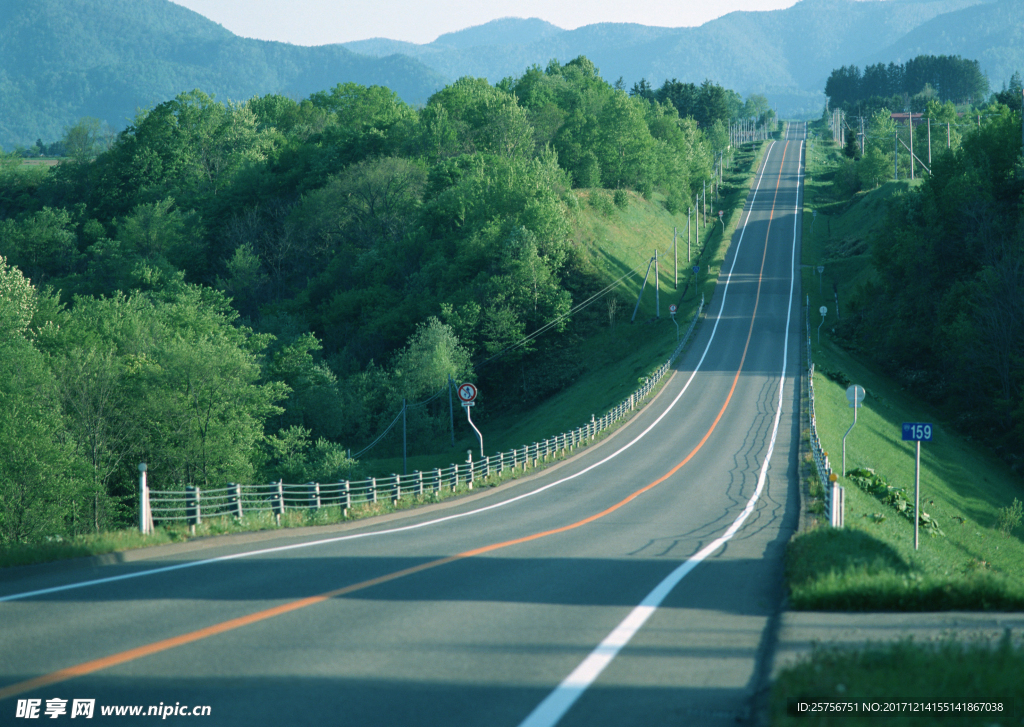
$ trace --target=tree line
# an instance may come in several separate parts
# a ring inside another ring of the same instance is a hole
[[[825,91],[833,108],[843,108],[849,112],[857,107],[886,105],[890,108],[902,110],[909,105],[919,112],[930,99],[957,104],[984,103],[989,92],[989,81],[980,68],[979,62],[957,56],[941,56],[920,55],[902,64],[891,63],[887,65],[882,63],[866,66],[863,73],[857,65],[844,66],[833,70],[826,82]]]
[[[407,402],[424,402],[454,378],[479,381],[490,393],[479,417],[530,406],[572,381],[582,367],[576,343],[603,325],[594,311],[568,312],[606,284],[572,233],[584,198],[603,199],[601,188],[663,198],[669,210],[679,210],[712,174],[713,155],[723,147],[720,112],[695,105],[684,116],[670,99],[631,94],[604,81],[590,61],[581,57],[499,82],[464,77],[436,93],[422,109],[411,108],[387,88],[346,83],[299,100],[271,94],[239,103],[218,101],[196,89],[141,112],[123,132],[96,147],[96,125],[85,121],[64,141],[78,152],[53,169],[25,168],[17,155],[0,155],[0,388],[6,406],[0,427],[0,544],[130,523],[139,461],[166,485],[204,485],[228,482],[336,480],[354,473],[349,450],[371,441]],[[410,434],[441,446],[447,413],[437,400],[409,409]],[[542,342],[516,346],[526,334],[552,323]],[[715,99],[730,94],[706,84]]]

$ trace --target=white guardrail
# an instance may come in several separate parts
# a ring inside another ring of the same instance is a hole
[[[142,477],[140,492],[140,526],[143,532],[150,532],[154,524],[180,522],[193,526],[202,522],[202,518],[226,516],[241,518],[248,512],[272,512],[279,520],[286,509],[318,510],[327,506],[340,506],[344,517],[354,505],[387,501],[396,503],[403,498],[456,489],[460,484],[472,489],[474,481],[532,467],[570,453],[576,448],[592,441],[598,434],[612,426],[643,402],[668,371],[687,343],[705,304],[703,294],[700,305],[686,333],[669,359],[651,375],[639,389],[605,415],[571,431],[488,457],[474,460],[471,451],[466,462],[424,472],[326,484],[322,483],[287,484],[282,481],[259,485],[230,484],[220,488],[187,487],[181,490],[150,490]]]
[[[844,488],[837,483],[837,476],[833,473],[827,452],[823,451],[817,432],[814,399],[814,385],[813,381],[814,367],[812,359],[812,345],[810,331],[809,296],[807,300],[806,318],[808,370],[809,416],[810,442],[818,477],[822,486],[825,514],[832,527],[844,527],[845,495]]]

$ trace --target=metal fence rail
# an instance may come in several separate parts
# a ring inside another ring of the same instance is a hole
[[[291,484],[282,482],[256,485],[229,484],[219,488],[186,487],[182,490],[150,490],[144,487],[139,507],[147,508],[153,523],[185,523],[193,526],[201,523],[203,518],[228,516],[241,519],[246,513],[271,512],[278,519],[287,510],[319,510],[326,507],[340,507],[343,516],[354,506],[382,502],[396,503],[404,497],[419,497],[444,490],[454,490],[461,485],[472,489],[475,482],[489,478],[523,471],[568,454],[587,444],[642,404],[669,370],[686,345],[705,306],[703,294],[700,305],[680,343],[666,362],[660,367],[630,396],[603,416],[574,429],[537,442],[479,459],[473,459],[471,450],[466,462],[424,472],[326,484],[314,482]]]
[[[817,433],[814,396],[814,364],[812,358],[812,345],[810,332],[809,297],[806,312],[807,348],[810,444],[818,477],[821,483],[826,516],[833,527],[844,527],[845,497],[844,488],[837,483],[837,477],[833,472],[827,453],[823,449]]]

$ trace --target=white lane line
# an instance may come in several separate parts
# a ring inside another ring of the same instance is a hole
[[[675,586],[701,562],[716,551],[736,534],[752,512],[763,490],[770,459],[773,453],[781,418],[785,377],[788,360],[788,347],[795,280],[795,257],[800,201],[799,181],[801,176],[803,143],[801,141],[798,165],[797,212],[794,228],[791,258],[791,280],[783,360],[780,378],[778,403],[770,443],[759,473],[757,487],[744,509],[724,534],[706,546],[675,569],[654,588],[576,668],[521,722],[519,727],[554,727],[651,616]]]
[[[537,489],[491,505],[415,524],[388,529],[354,534],[250,551],[155,568],[30,591],[0,597],[0,602],[12,601],[165,573],[216,563],[363,538],[406,532],[482,513],[520,501],[577,478],[605,464],[629,449],[647,435],[672,410],[689,387],[704,361],[709,351],[722,316],[731,279],[746,228],[774,143],[773,140],[765,156],[765,160],[747,210],[747,216],[740,233],[735,256],[723,289],[722,301],[710,338],[701,357],[686,383],[664,412],[632,440],[606,457],[576,473],[555,481]]]

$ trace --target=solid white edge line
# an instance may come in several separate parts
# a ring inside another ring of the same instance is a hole
[[[648,434],[676,405],[700,369],[713,341],[720,321],[733,271],[746,228],[746,221],[741,230],[734,259],[723,289],[722,302],[709,340],[701,357],[686,383],[664,412],[636,437],[608,456],[574,474],[555,481],[537,489],[488,506],[411,525],[388,529],[342,536],[221,556],[140,571],[14,594],[0,597],[0,602],[12,601],[159,574],[243,558],[369,537],[400,533],[438,524],[499,508],[533,496],[581,476],[606,463],[629,449]],[[769,147],[745,218],[748,222],[767,164],[767,160],[774,146],[774,140]]]
[[[778,405],[769,446],[759,474],[757,487],[744,509],[724,534],[696,553],[665,577],[585,659],[520,723],[519,727],[553,727],[557,723],[652,615],[675,586],[700,563],[732,538],[752,512],[764,488],[768,466],[774,449],[782,413],[784,385],[788,358],[789,335],[795,282],[795,256],[801,197],[799,182],[802,174],[803,141],[801,141],[798,168],[797,200],[791,257],[791,280],[782,370],[780,378]]]

